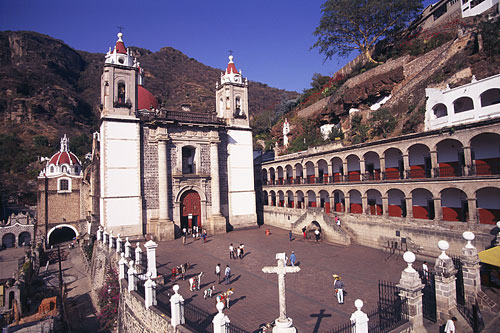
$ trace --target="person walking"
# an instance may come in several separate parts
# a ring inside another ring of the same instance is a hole
[[[290,230],[289,233],[289,240],[291,243],[292,239],[292,230]]]
[[[423,278],[427,281],[429,277],[429,271],[427,261],[424,261],[422,265]]]
[[[343,304],[344,303],[344,299],[343,294],[344,284],[341,280],[341,277],[336,274],[333,275],[334,279],[334,286],[337,298],[339,304]]]
[[[317,229],[314,231],[315,237],[316,242],[318,242],[320,238],[320,231]]]
[[[226,285],[230,284],[230,280],[231,270],[229,266],[230,265],[226,265],[225,272],[225,283]]]
[[[202,233],[203,242],[206,243],[207,236],[207,232],[205,228]]]
[[[229,247],[229,259],[235,259],[234,256],[234,248],[232,242]]]
[[[293,250],[290,256],[290,260],[291,266],[295,266],[296,258],[296,256]]]
[[[304,226],[302,229],[303,235],[303,239],[306,240],[306,230],[308,229]]]
[[[456,333],[455,324],[457,322],[457,318],[455,317],[453,317],[447,321],[444,332],[447,333]]]
[[[217,276],[218,280],[218,284],[222,283],[221,282],[220,280],[221,270],[220,263],[218,263],[215,268],[215,275]]]
[[[244,253],[244,244],[242,243],[240,243],[239,247],[241,251],[240,252],[240,259],[243,259]]]
[[[241,248],[239,245],[237,248],[237,258],[240,259],[241,259]]]

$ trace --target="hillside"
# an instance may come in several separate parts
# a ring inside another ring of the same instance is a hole
[[[42,165],[36,162],[37,156],[48,156],[57,151],[62,134],[67,133],[71,140],[71,149],[81,157],[90,149],[91,132],[98,130],[98,114],[100,78],[104,61],[104,54],[74,50],[62,41],[35,32],[21,31],[0,31],[0,119],[0,200],[33,204],[36,200],[33,192],[35,180]],[[207,112],[215,111],[215,83],[220,77],[221,70],[207,66],[170,47],[164,47],[158,53],[132,46],[131,48],[145,70],[145,87],[156,96],[164,108],[178,110],[183,103],[190,103],[192,111]],[[296,97],[296,93],[273,88],[261,83],[249,81],[249,111],[251,117],[270,108],[287,96]],[[225,59],[221,59],[221,66],[225,66]]]

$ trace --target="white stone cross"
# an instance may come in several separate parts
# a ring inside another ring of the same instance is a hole
[[[262,270],[265,273],[273,273],[278,275],[278,279],[279,297],[279,301],[280,315],[278,321],[282,323],[286,323],[291,321],[286,314],[286,307],[285,284],[285,275],[288,273],[295,273],[300,271],[300,267],[294,266],[286,266],[286,253],[276,253],[276,260],[278,261],[277,266],[271,266],[263,267]]]

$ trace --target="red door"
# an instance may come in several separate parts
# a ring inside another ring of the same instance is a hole
[[[199,194],[195,191],[191,190],[183,194],[181,201],[181,212],[182,217],[188,217],[188,227],[191,228],[194,220],[200,228],[202,226],[201,221],[201,203]]]

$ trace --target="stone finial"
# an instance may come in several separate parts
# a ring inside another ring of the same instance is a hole
[[[465,248],[471,249],[475,248],[471,243],[471,241],[475,239],[475,237],[474,233],[469,231],[465,231],[463,234],[463,238],[467,241],[467,245],[466,243]]]
[[[446,254],[446,250],[450,249],[449,248],[449,244],[448,242],[444,240],[440,240],[438,243],[438,247],[442,252],[439,256],[438,258],[441,259],[450,259],[450,257]]]
[[[216,307],[217,309],[219,314],[222,314],[224,307],[224,303],[222,302],[218,302],[216,303]]]
[[[368,333],[368,323],[369,319],[366,313],[360,310],[363,306],[363,301],[357,298],[354,304],[357,309],[351,316],[350,319],[352,323],[354,323],[355,327],[354,332],[359,333]]]
[[[476,76],[474,75],[472,75],[471,83],[477,82]]]
[[[415,258],[415,254],[410,251],[408,251],[404,253],[403,258],[408,265],[408,266],[404,271],[409,273],[413,273],[416,272],[412,265],[415,261],[416,257]]]
[[[354,303],[355,307],[356,307],[357,311],[361,311],[362,308],[364,304],[362,300],[360,299],[356,299]]]

